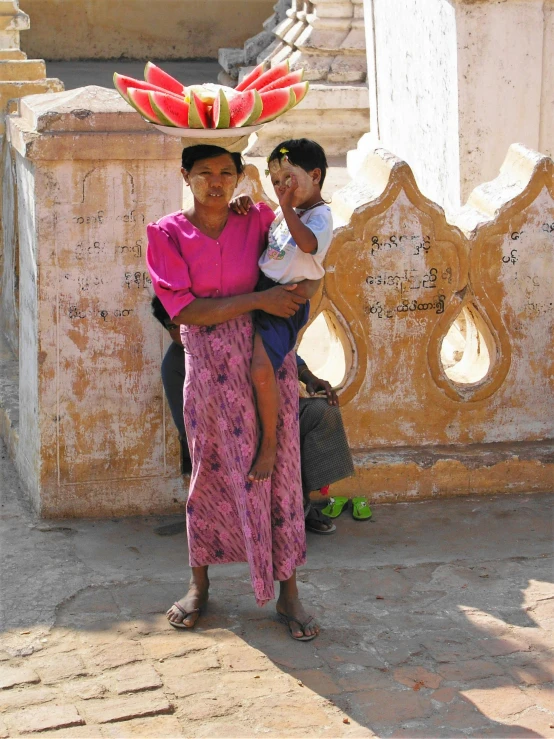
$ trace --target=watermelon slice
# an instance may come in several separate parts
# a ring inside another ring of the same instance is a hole
[[[276,89],[283,88],[294,85],[301,82],[303,78],[303,71],[302,69],[294,71],[287,74],[270,83],[262,88],[258,88],[260,92],[267,92]]]
[[[246,87],[245,91],[252,89],[256,89],[260,91],[266,86],[272,83],[282,77],[289,74],[290,68],[289,61],[287,60],[279,64],[265,72]]]
[[[258,65],[247,75],[244,78],[234,89],[238,92],[244,91],[266,71],[267,66],[267,62],[263,62]]]
[[[213,83],[205,83],[200,85],[192,85],[186,88],[186,94],[185,98],[189,103],[191,94],[194,92],[200,99],[203,103],[212,106],[219,95],[219,91],[223,90],[228,101],[236,94],[234,88]]]
[[[295,105],[299,104],[303,100],[307,93],[309,89],[309,82],[307,81],[291,85],[291,88],[295,95],[296,101]]]
[[[263,109],[263,104],[260,95],[257,90],[251,90],[246,92],[237,94],[229,101],[230,119],[229,127],[231,128],[251,125],[256,122],[262,113]]]
[[[194,128],[198,129],[202,128],[206,129],[211,127],[211,111],[210,106],[202,102],[202,101],[193,91],[191,94],[189,110],[188,123],[189,128]]]
[[[152,108],[149,97],[149,91],[145,90],[140,90],[132,88],[128,88],[127,93],[129,97],[129,103],[147,120],[153,123],[164,125],[164,121],[159,117],[157,115]]]
[[[142,90],[147,90],[163,92],[167,92],[167,91],[147,82],[135,79],[131,77],[114,73],[113,79],[115,88],[128,103],[129,99],[127,93],[128,88],[132,88]]]
[[[266,123],[278,117],[296,104],[296,97],[294,92],[291,87],[280,89],[259,93],[262,101],[263,107],[261,116],[256,120],[256,124]]]
[[[178,98],[170,93],[151,91],[148,94],[152,109],[157,116],[167,125],[182,128],[188,128],[189,112],[189,106],[182,97]]]
[[[213,102],[212,117],[213,127],[218,129],[229,128],[230,126],[230,113],[229,104],[225,95],[223,89],[219,89],[218,95]]]
[[[147,62],[144,72],[145,81],[158,87],[168,92],[178,95],[184,95],[186,91],[184,85],[151,62]]]

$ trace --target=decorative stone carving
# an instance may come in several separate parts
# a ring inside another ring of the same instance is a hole
[[[150,282],[144,261],[146,224],[180,207],[182,190],[179,172],[181,143],[177,138],[163,136],[134,113],[115,91],[94,86],[62,93],[31,96],[20,101],[19,114],[8,118],[7,136],[14,151],[20,213],[18,233],[20,246],[20,352],[19,441],[16,453],[16,464],[35,507],[44,516],[101,516],[181,511],[185,492],[178,464],[178,441],[165,405],[159,370],[167,334],[150,315]]]
[[[262,31],[246,41],[242,49],[236,48],[219,48],[218,61],[223,69],[218,78],[220,83],[234,87],[237,83],[240,69],[247,67],[254,66],[259,55],[274,42],[273,30],[284,20],[286,12],[291,6],[291,0],[278,0],[273,9],[273,14],[264,21]]]
[[[0,0],[0,136],[4,130],[4,118],[8,101],[25,95],[51,91],[58,91],[63,90],[63,85],[59,79],[47,79],[44,60],[28,60],[19,47],[20,43],[19,35],[21,30],[27,30],[30,26],[29,16],[19,9],[19,0]]]
[[[25,57],[20,50],[20,31],[29,29],[30,25],[29,16],[20,9],[18,0],[0,0],[0,59],[12,58],[16,59]],[[12,52],[15,56],[8,56],[8,52]]]
[[[363,10],[362,0],[319,0],[309,1],[293,0],[285,18],[273,29],[274,40],[258,56],[255,62],[273,66],[289,59],[292,69],[303,68],[311,86],[310,93],[297,107],[266,126],[258,134],[258,139],[248,154],[255,155],[267,155],[273,147],[286,138],[302,136],[315,139],[324,147],[328,155],[344,155],[369,128],[369,116]],[[250,68],[240,70],[239,79]]]
[[[498,179],[476,189],[453,223],[448,223],[441,208],[420,193],[409,165],[381,149],[367,155],[358,192],[350,186],[350,202],[355,205],[349,224],[337,230],[327,257],[324,288],[312,307],[313,318],[325,310],[342,326],[342,342],[348,362],[340,400],[350,445],[356,450],[357,478],[340,484],[345,492],[393,499],[467,493],[549,490],[554,470],[552,455],[554,391],[554,308],[551,279],[554,269],[554,189],[552,160],[520,146],[511,147]],[[468,381],[444,365],[444,341],[461,314],[486,347],[487,366],[478,381]]]

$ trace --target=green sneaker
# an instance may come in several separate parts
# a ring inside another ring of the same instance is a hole
[[[331,497],[327,506],[322,509],[322,513],[326,516],[333,518],[337,518],[343,511],[349,500],[347,497]]]
[[[372,512],[367,500],[365,497],[353,497],[352,500],[352,515],[355,520],[369,520],[372,516]]]

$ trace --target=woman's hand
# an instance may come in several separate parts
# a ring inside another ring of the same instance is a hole
[[[287,318],[292,316],[299,310],[300,306],[306,303],[307,299],[295,293],[296,284],[283,286],[278,285],[262,292],[258,293],[260,301],[260,308],[267,313],[281,317]]]
[[[243,215],[247,214],[254,203],[251,197],[247,195],[240,195],[230,201],[229,206],[232,211],[238,214]]]
[[[314,296],[319,288],[322,281],[322,278],[315,280],[305,280],[298,282],[296,288],[295,293],[310,300]]]

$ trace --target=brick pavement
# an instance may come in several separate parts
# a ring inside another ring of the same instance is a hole
[[[105,522],[38,522],[18,501],[17,483],[4,458],[0,464],[3,605],[5,627],[0,637],[0,738],[25,736],[82,737],[323,737],[554,737],[554,591],[552,579],[550,496],[463,500],[380,507],[375,510],[375,523],[359,524],[341,517],[335,537],[309,537],[309,564],[301,573],[302,596],[311,603],[324,628],[320,638],[311,643],[295,644],[273,617],[271,607],[260,610],[254,605],[246,570],[241,564],[213,570],[211,603],[199,630],[180,632],[169,629],[162,611],[181,593],[185,552],[182,534],[161,538],[155,531],[172,519],[134,519]]]

